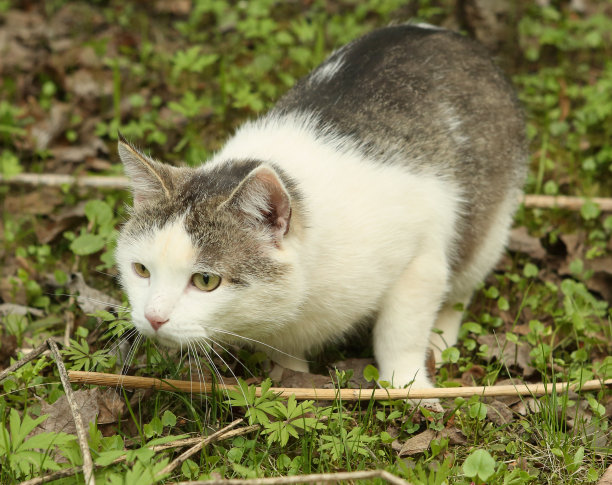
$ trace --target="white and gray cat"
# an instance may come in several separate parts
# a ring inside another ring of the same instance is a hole
[[[198,168],[178,168],[153,161],[121,138],[118,151],[133,185],[134,209],[118,240],[117,256],[122,282],[131,303],[134,326],[143,334],[171,346],[201,345],[215,341],[245,343],[264,351],[275,361],[293,370],[308,370],[306,357],[326,342],[337,340],[365,319],[373,319],[374,350],[381,377],[398,386],[431,387],[424,365],[429,347],[439,359],[440,350],[456,342],[461,315],[454,304],[468,304],[474,289],[495,264],[503,250],[526,171],[527,155],[523,116],[511,86],[480,46],[457,34],[430,26],[403,25],[379,29],[342,47],[288,92],[268,114],[244,125],[210,161]]]

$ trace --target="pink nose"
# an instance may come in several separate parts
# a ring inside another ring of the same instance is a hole
[[[161,326],[169,321],[169,319],[164,319],[160,317],[157,315],[145,314],[145,317],[149,322],[152,327],[155,331],[158,331]]]

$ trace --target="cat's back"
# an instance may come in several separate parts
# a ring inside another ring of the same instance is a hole
[[[483,173],[485,180],[501,172],[509,183],[523,180],[526,151],[523,116],[512,87],[482,46],[454,32],[433,27],[406,24],[376,30],[335,51],[325,62],[303,79],[279,101],[272,112],[273,117],[298,112],[316,115],[321,128],[329,128],[335,133],[351,137],[372,155],[378,162],[408,164],[414,171],[423,170],[453,174],[458,180],[466,170]]]

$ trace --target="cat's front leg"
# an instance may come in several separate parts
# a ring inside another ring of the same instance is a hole
[[[413,389],[433,387],[425,366],[431,331],[438,312],[447,292],[448,280],[448,267],[443,252],[430,251],[415,258],[404,271],[384,298],[373,334],[374,353],[379,367],[381,379],[391,382],[394,387],[402,387],[410,383]]]

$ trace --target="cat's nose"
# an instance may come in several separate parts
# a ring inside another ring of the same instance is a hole
[[[158,315],[145,313],[145,317],[149,322],[152,327],[155,331],[158,331],[161,326],[169,321],[169,319],[168,318],[164,319]]]

